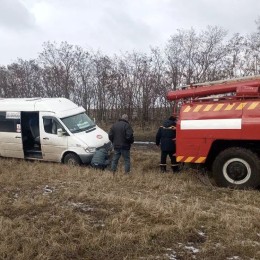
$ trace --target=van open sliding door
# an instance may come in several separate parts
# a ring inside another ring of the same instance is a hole
[[[24,156],[28,159],[42,159],[42,155],[40,138],[39,121],[39,112],[35,111],[29,112],[31,111],[21,112],[21,129],[23,141]]]
[[[20,112],[6,111],[1,111],[0,114],[0,156],[18,158],[24,158],[23,144],[22,139],[21,131],[20,116]]]

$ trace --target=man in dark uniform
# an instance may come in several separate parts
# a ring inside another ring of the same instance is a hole
[[[176,135],[176,118],[172,116],[170,118],[164,121],[163,126],[160,126],[156,135],[156,145],[161,147],[161,162],[160,164],[161,172],[166,172],[166,168],[167,164],[166,163],[167,156],[168,154],[171,160],[171,167],[173,172],[178,172],[179,170],[179,165],[177,164],[175,155],[176,149],[175,141]]]
[[[124,159],[125,173],[129,173],[130,171],[130,151],[131,145],[134,141],[133,130],[131,126],[128,121],[128,117],[125,113],[118,121],[114,123],[109,132],[109,139],[113,144],[114,149],[114,153],[111,165],[111,169],[114,173],[115,172],[117,168],[118,162],[121,156],[122,155]]]

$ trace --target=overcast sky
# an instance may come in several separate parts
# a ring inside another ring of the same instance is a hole
[[[41,51],[43,42],[48,41],[59,43],[63,41],[96,51],[99,50],[103,53],[110,55],[117,53],[134,50],[144,52],[149,50],[150,46],[163,47],[171,35],[175,34],[177,29],[189,29],[193,28],[197,31],[205,29],[208,25],[219,26],[227,30],[230,36],[234,33],[246,35],[257,30],[255,22],[260,15],[260,0],[0,0],[0,65],[6,65],[20,58],[28,60],[36,58]]]

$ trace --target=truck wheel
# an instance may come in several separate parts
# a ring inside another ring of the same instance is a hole
[[[235,147],[233,148],[229,148],[223,151],[218,155],[213,163],[213,177],[215,181],[218,186],[234,188],[242,189],[247,188],[254,188],[260,185],[260,161],[257,155],[250,150],[243,148]]]
[[[76,166],[81,164],[80,158],[75,154],[73,153],[67,153],[69,154],[65,155],[64,159],[64,163],[69,165],[73,165]]]

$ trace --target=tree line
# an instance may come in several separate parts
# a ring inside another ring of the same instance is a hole
[[[197,32],[193,29],[187,30],[178,30],[170,38],[163,48],[150,48],[149,53],[142,53],[134,51],[111,56],[105,55],[100,52],[86,50],[79,46],[63,42],[59,44],[50,42],[44,42],[42,51],[36,59],[30,60],[19,59],[15,62],[6,66],[0,66],[0,98],[49,97],[65,97],[84,107],[89,115],[99,121],[107,123],[118,119],[121,114],[126,113],[130,116],[130,119],[141,125],[160,120],[171,114],[173,104],[164,99],[168,90],[174,90],[179,87],[187,84],[260,74],[260,17],[256,22],[256,31],[246,36],[235,34],[228,38],[228,32],[222,28],[209,26],[204,30]]]

